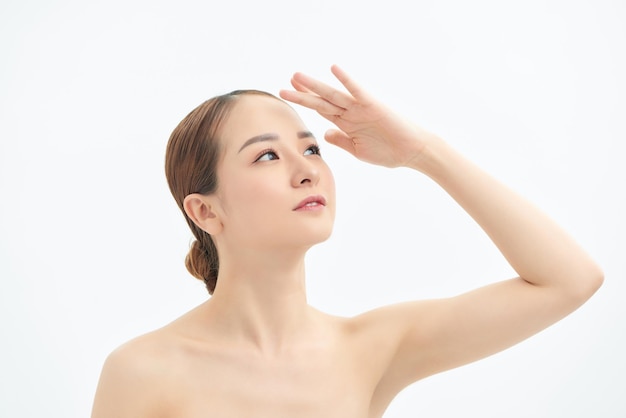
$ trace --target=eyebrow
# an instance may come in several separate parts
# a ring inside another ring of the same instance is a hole
[[[239,150],[238,153],[242,151],[246,147],[254,143],[265,141],[274,141],[279,139],[279,135],[275,133],[266,133],[259,135],[255,136],[245,141]],[[309,131],[299,131],[296,136],[300,139],[308,138],[312,138],[315,136]]]

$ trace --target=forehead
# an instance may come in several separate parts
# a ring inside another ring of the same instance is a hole
[[[254,136],[267,133],[286,134],[293,133],[305,130],[304,124],[293,108],[281,100],[269,96],[255,95],[244,95],[237,98],[237,101],[223,125],[221,135],[225,148],[231,148],[243,144],[246,140]]]

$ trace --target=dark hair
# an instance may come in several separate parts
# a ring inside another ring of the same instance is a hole
[[[240,95],[262,95],[279,99],[270,93],[256,90],[236,90],[229,93],[211,98],[198,106],[185,117],[172,132],[167,145],[165,161],[165,171],[170,190],[196,239],[192,244],[185,261],[186,268],[195,277],[204,281],[209,294],[213,294],[217,282],[219,267],[218,253],[211,236],[196,225],[185,213],[183,203],[186,196],[195,193],[206,195],[212,194],[217,190],[218,182],[216,170],[221,152],[220,132],[222,124],[232,110]]]

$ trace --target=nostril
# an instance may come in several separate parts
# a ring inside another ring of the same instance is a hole
[[[310,184],[311,180],[307,178],[304,179],[303,178],[300,182],[300,184],[305,184],[303,183],[309,182]]]

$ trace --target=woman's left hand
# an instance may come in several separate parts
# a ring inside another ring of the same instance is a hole
[[[363,161],[387,167],[409,166],[419,168],[419,162],[427,145],[432,142],[435,136],[406,121],[372,97],[355,83],[342,69],[335,65],[330,70],[348,91],[343,92],[301,73],[295,73],[290,82],[296,91],[281,90],[280,96],[286,100],[306,107],[316,111],[322,116],[336,125],[340,130],[333,129],[326,132],[325,137],[327,141],[344,149]]]

